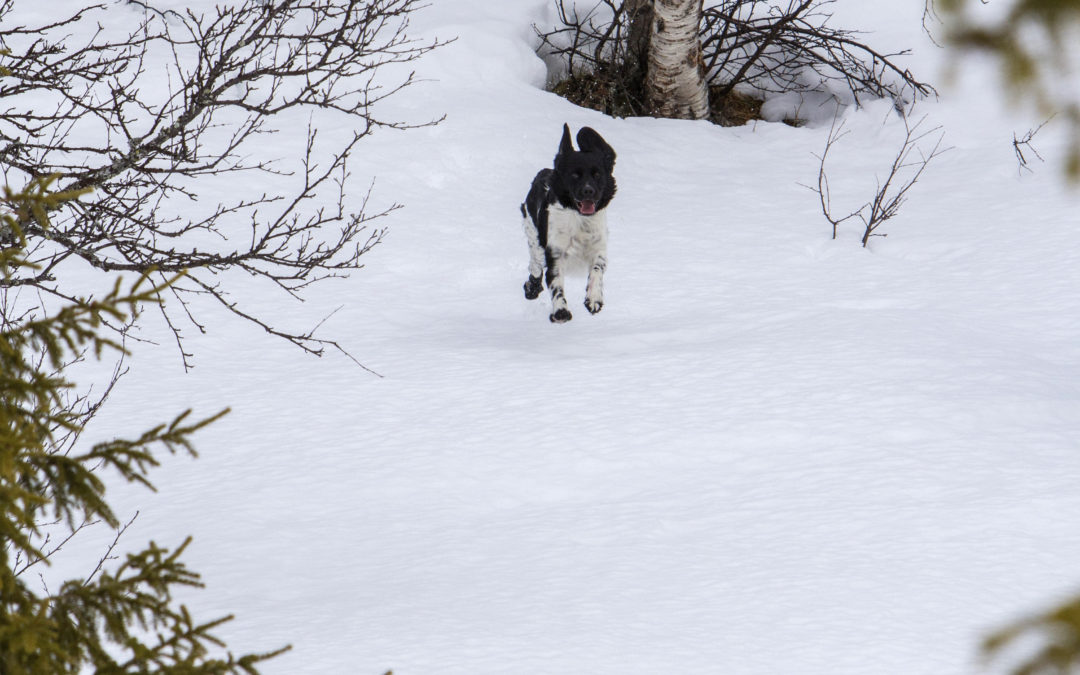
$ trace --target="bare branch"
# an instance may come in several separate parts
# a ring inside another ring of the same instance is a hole
[[[832,203],[827,174],[825,168],[828,155],[834,144],[849,133],[843,129],[844,121],[838,121],[838,116],[833,119],[827,139],[825,147],[819,158],[819,169],[816,187],[804,186],[818,194],[823,215],[832,226],[832,240],[837,238],[839,225],[846,221],[859,216],[864,206],[842,217],[837,217],[832,214]]]
[[[865,225],[861,242],[863,247],[867,247],[871,237],[884,237],[888,235],[877,231],[882,224],[897,215],[907,198],[908,193],[921,177],[931,161],[950,149],[943,146],[944,134],[940,126],[924,130],[925,116],[912,124],[907,116],[902,116],[905,132],[903,141],[892,161],[884,180],[878,178],[873,198],[841,218],[832,215],[832,205],[826,169],[826,160],[833,145],[846,135],[843,122],[837,123],[835,119],[827,139],[825,149],[819,157],[819,168],[817,186],[809,188],[818,194],[823,214],[832,227],[832,238],[836,240],[839,224],[856,217]],[[929,142],[929,150],[924,149]]]
[[[119,542],[122,537],[138,516],[139,512],[137,510],[130,520],[120,527],[116,529],[114,539],[107,547],[95,567],[83,582],[84,586],[89,585],[97,574],[101,571],[107,561],[116,559],[113,553]]]
[[[1035,147],[1033,141],[1038,132],[1052,120],[1054,116],[1053,115],[1036,127],[1029,129],[1023,137],[1018,137],[1014,132],[1013,139],[1013,144],[1014,150],[1018,163],[1018,172],[1022,175],[1024,171],[1033,172],[1026,152],[1032,155],[1041,162],[1045,160]]]
[[[272,327],[277,318],[256,316],[228,294],[218,275],[236,269],[297,299],[311,283],[361,269],[360,257],[381,240],[382,230],[370,232],[367,224],[399,208],[396,203],[368,213],[370,187],[358,193],[347,166],[360,141],[378,129],[404,129],[436,123],[438,119],[416,123],[383,120],[374,112],[380,102],[414,82],[411,73],[390,80],[386,67],[409,64],[443,43],[435,40],[421,44],[408,36],[409,17],[420,0],[247,0],[203,14],[158,9],[152,0],[131,0],[123,5],[95,4],[45,26],[28,27],[0,21],[0,45],[10,50],[2,62],[14,75],[0,80],[0,169],[14,186],[40,176],[60,175],[59,189],[89,193],[50,212],[48,226],[29,219],[18,224],[30,240],[30,261],[38,267],[0,281],[2,288],[31,287],[47,294],[62,294],[73,261],[103,272],[151,273],[163,277],[188,272],[170,291],[180,302],[162,310],[187,366],[192,365],[182,337],[185,323],[205,332],[189,299],[208,294],[233,312],[318,355],[323,344],[309,332]],[[308,117],[307,142],[294,154],[271,160],[272,119],[295,127],[298,115]],[[247,174],[245,191],[208,208],[200,202],[228,174]],[[355,130],[349,137],[322,137],[317,129],[326,120]],[[0,20],[11,10],[14,0],[3,0]],[[76,26],[89,38],[74,39]]]
[[[937,95],[933,86],[921,81],[897,61],[906,51],[891,54],[876,50],[865,43],[857,32],[831,28],[829,6],[836,0],[787,0],[786,4],[759,0],[723,0],[704,9],[700,30],[704,66],[714,100],[721,100],[739,90],[758,98],[783,92],[818,92],[841,102],[860,105],[866,97],[891,99],[898,110],[903,110],[920,98]],[[557,4],[561,25],[548,32],[537,28],[541,54],[567,62],[571,88],[575,78],[581,79],[581,95],[575,90],[570,97],[614,115],[649,115],[649,104],[643,94],[644,76],[634,44],[634,13],[627,10],[627,1],[600,0],[583,16],[560,0]],[[714,110],[713,117],[722,124],[727,122],[722,111]]]

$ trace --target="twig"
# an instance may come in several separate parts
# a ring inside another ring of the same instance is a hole
[[[1042,128],[1048,124],[1053,119],[1054,114],[1036,127],[1028,130],[1022,138],[1018,138],[1014,132],[1013,143],[1014,150],[1018,163],[1018,173],[1022,175],[1024,171],[1033,172],[1034,170],[1030,167],[1028,159],[1024,152],[1025,148],[1041,162],[1045,161],[1033,144],[1034,138]]]
[[[927,117],[922,117],[912,125],[908,116],[902,116],[905,132],[904,139],[888,169],[884,180],[877,179],[874,195],[871,199],[843,217],[832,216],[832,204],[826,167],[826,161],[832,146],[848,133],[843,130],[844,122],[837,123],[835,118],[826,141],[825,149],[820,156],[815,155],[819,160],[819,168],[817,186],[808,188],[818,194],[823,214],[832,227],[832,238],[837,239],[839,224],[856,217],[865,225],[861,241],[863,247],[867,247],[871,237],[884,237],[888,234],[878,232],[878,228],[885,222],[896,216],[907,199],[908,193],[921,177],[931,161],[950,149],[942,146],[944,134],[939,126],[926,130],[922,129]],[[936,135],[927,151],[923,149],[924,142]]]
[[[129,521],[116,531],[115,537],[99,560],[96,566],[89,576],[84,580],[83,585],[86,586],[90,584],[95,576],[101,571],[106,561],[117,559],[112,554],[122,536],[133,523],[140,513],[137,510]]]

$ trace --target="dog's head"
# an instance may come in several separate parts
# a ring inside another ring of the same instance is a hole
[[[614,151],[595,130],[588,127],[581,128],[577,135],[579,150],[574,149],[568,125],[565,124],[559,150],[554,162],[556,193],[563,205],[574,208],[583,215],[591,215],[604,208],[614,195],[615,187],[613,172],[616,155]]]

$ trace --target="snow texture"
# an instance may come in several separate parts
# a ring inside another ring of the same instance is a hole
[[[993,69],[968,61],[938,99],[918,105],[954,149],[934,161],[899,215],[863,250],[853,224],[834,241],[811,190],[829,124],[798,128],[763,122],[733,129],[686,121],[606,118],[542,90],[547,73],[531,26],[555,16],[545,0],[439,0],[413,17],[414,37],[458,38],[414,65],[421,81],[381,104],[381,118],[421,123],[446,114],[438,126],[378,133],[365,141],[353,169],[358,201],[373,176],[375,205],[403,204],[361,273],[315,287],[303,306],[270,291],[244,297],[251,307],[301,330],[341,307],[321,329],[383,378],[333,353],[318,361],[207,306],[208,336],[190,336],[197,368],[184,374],[175,346],[152,321],[143,329],[160,344],[135,344],[132,368],[89,437],[132,432],[189,407],[206,416],[228,405],[234,412],[198,436],[199,460],[171,459],[155,474],[158,494],[118,485],[111,492],[122,516],[141,512],[125,539],[131,549],[151,538],[166,546],[195,535],[187,560],[208,586],[183,598],[198,617],[237,614],[219,633],[236,652],[295,646],[263,669],[267,673],[439,675],[715,673],[729,675],[939,675],[977,672],[977,644],[989,630],[1063,598],[1080,584],[1080,301],[1076,195],[1065,188],[1056,164],[1065,142],[1063,129],[1048,125],[1037,141],[1047,163],[1019,176],[1010,139],[1040,122],[1003,109]],[[546,303],[522,298],[528,258],[518,207],[536,170],[551,164],[563,125],[595,127],[618,152],[619,193],[609,210],[609,264],[603,313],[582,312],[583,279],[566,285],[574,321],[552,326]],[[865,202],[902,139],[903,123],[885,102],[845,112],[849,134],[829,154],[837,209]],[[921,2],[840,0],[835,20],[884,50],[913,47],[907,66],[941,84],[947,57],[921,32]],[[304,122],[280,126],[273,150],[282,154],[303,144]],[[215,190],[236,195],[251,186],[227,176]],[[324,125],[323,134],[351,132],[341,120]]]

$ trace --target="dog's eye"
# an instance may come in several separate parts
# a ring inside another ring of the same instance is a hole
[[[574,180],[581,179],[582,175],[580,171],[573,171],[571,175]]]
[[[592,172],[592,176],[595,180],[600,178],[600,174],[599,170],[594,169]]]

